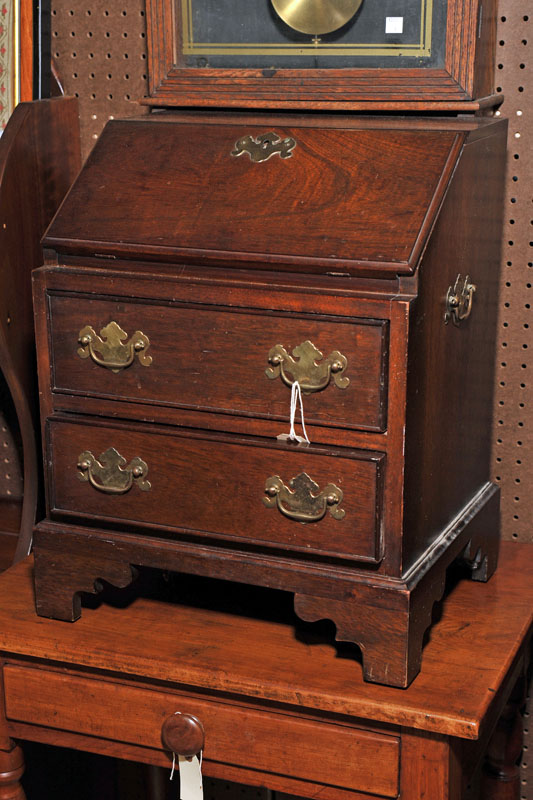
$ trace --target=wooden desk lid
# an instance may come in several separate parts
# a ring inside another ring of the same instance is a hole
[[[336,274],[409,274],[415,270],[466,136],[458,125],[423,126],[414,122],[323,119],[309,120],[245,116],[215,118],[182,115],[175,121],[152,119],[110,121],[46,236],[43,245],[64,252],[163,260],[171,262],[267,267]],[[281,141],[261,147],[256,141],[262,134],[272,134]],[[256,162],[257,151],[273,153],[268,160]]]
[[[0,576],[0,649],[5,654],[40,659],[77,668],[106,671],[150,681],[164,681],[215,692],[222,692],[258,702],[289,704],[300,709],[316,710],[412,727],[472,739],[480,735],[482,718],[489,727],[500,712],[498,691],[510,670],[521,668],[516,659],[533,623],[533,561],[530,544],[503,543],[499,569],[486,585],[462,580],[445,599],[440,617],[423,652],[422,671],[407,690],[363,683],[361,665],[352,659],[338,657],[336,647],[307,632],[298,631],[290,624],[140,598],[122,609],[104,604],[95,609],[86,608],[81,619],[73,624],[36,617],[34,606],[31,557]]]

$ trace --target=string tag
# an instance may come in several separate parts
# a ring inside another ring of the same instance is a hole
[[[294,381],[291,389],[290,412],[290,429],[289,434],[281,434],[277,436],[277,440],[292,441],[297,442],[301,444],[305,443],[310,444],[310,441],[307,435],[304,418],[303,401],[301,387],[298,381]],[[295,425],[296,414],[298,405],[300,406],[300,415],[303,437],[296,434]]]
[[[203,790],[201,766],[202,762],[202,752],[200,756],[186,757],[178,754],[180,787],[180,800],[203,800]],[[173,780],[176,764],[176,753],[173,753],[173,761],[170,780]]]

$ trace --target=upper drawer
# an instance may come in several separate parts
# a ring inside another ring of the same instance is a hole
[[[281,420],[288,419],[292,380],[298,379],[304,390],[305,418],[308,423],[380,431],[386,426],[386,364],[388,323],[383,320],[332,318],[276,313],[232,311],[226,308],[181,306],[50,294],[49,299],[52,357],[52,390],[58,392]],[[322,359],[308,344],[293,357],[293,349],[309,341],[323,355]]]

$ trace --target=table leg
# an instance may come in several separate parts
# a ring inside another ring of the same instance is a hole
[[[20,779],[24,771],[24,760],[21,748],[10,738],[8,733],[3,700],[4,695],[3,676],[2,670],[0,668],[0,696],[2,700],[0,704],[0,800],[27,800],[24,791],[20,783]]]
[[[399,800],[420,800],[424,798],[431,800],[461,800],[462,776],[459,762],[448,738],[435,734],[410,730],[402,732],[402,749]]]
[[[24,771],[24,762],[22,749],[11,740],[2,738],[0,745],[1,748],[10,747],[10,749],[0,749],[0,800],[27,800],[24,791],[20,783],[20,779]]]
[[[489,743],[485,757],[482,784],[482,794],[483,800],[520,800],[520,770],[518,763],[523,748],[523,720],[521,711],[525,701],[526,688],[525,679],[521,678],[518,682],[502,713]]]

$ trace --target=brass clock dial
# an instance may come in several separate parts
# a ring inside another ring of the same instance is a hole
[[[272,4],[279,17],[290,27],[299,32],[316,36],[330,33],[337,30],[343,26],[353,17],[360,7],[362,0],[272,0]]]

